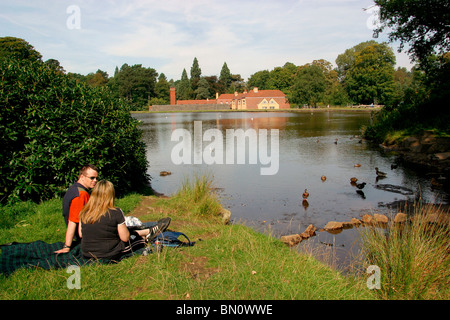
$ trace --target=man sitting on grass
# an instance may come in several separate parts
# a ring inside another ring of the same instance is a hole
[[[78,180],[72,185],[68,189],[63,199],[63,215],[67,227],[65,241],[63,248],[54,253],[66,253],[70,251],[73,241],[76,244],[80,242],[81,237],[79,236],[77,231],[79,222],[79,214],[81,210],[88,201],[90,196],[89,193],[89,189],[95,188],[98,176],[98,169],[95,165],[89,164],[83,166],[80,170]]]

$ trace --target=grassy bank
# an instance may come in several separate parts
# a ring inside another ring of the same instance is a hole
[[[185,232],[196,244],[192,247],[174,249],[166,248],[159,254],[155,253],[145,256],[135,256],[113,265],[92,265],[81,267],[81,289],[68,289],[66,283],[70,275],[64,270],[43,270],[38,268],[22,269],[8,277],[0,276],[0,299],[215,299],[371,299],[377,296],[366,287],[365,279],[356,280],[342,275],[308,255],[296,253],[276,239],[239,224],[223,224],[219,214],[221,207],[217,199],[210,191],[210,181],[204,178],[198,178],[193,181],[186,181],[178,193],[169,199],[153,196],[130,195],[117,201],[116,205],[124,209],[126,214],[137,216],[143,221],[156,220],[167,215],[173,219],[170,229]],[[2,215],[12,215],[9,225],[1,230],[0,243],[15,241],[26,242],[40,239],[49,242],[63,241],[65,231],[64,224],[61,214],[61,200],[52,200],[38,204],[24,203],[1,208]]]

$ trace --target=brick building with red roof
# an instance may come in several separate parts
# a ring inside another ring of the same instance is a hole
[[[196,100],[176,100],[175,88],[173,86],[170,90],[170,105],[162,106],[149,106],[149,110],[162,110],[169,109],[173,110],[190,108],[199,109],[228,109],[239,110],[264,109],[268,110],[283,109],[289,109],[290,105],[284,93],[280,90],[260,90],[256,87],[249,91],[250,92],[244,91],[243,93],[225,94],[216,94],[216,99]]]
[[[254,109],[289,109],[290,105],[287,99],[285,94],[280,90],[259,90],[255,87],[254,89],[249,91],[250,92],[245,91],[239,94],[237,92],[234,94],[223,94],[218,97],[217,102],[219,104],[228,103],[226,104],[231,104],[231,109],[237,110]]]

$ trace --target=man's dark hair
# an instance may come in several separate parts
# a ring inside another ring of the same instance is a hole
[[[89,168],[98,172],[99,172],[99,170],[95,165],[91,164],[86,164],[88,165],[85,165],[81,168],[79,172],[79,176],[80,176],[85,173],[88,168]]]

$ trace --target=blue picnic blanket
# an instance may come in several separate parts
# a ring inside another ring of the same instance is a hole
[[[39,240],[28,243],[19,243],[15,242],[6,244],[0,246],[1,251],[0,258],[0,273],[9,275],[19,268],[39,267],[47,270],[51,269],[66,268],[71,265],[81,266],[94,263],[110,263],[119,262],[103,259],[90,259],[83,257],[81,250],[81,244],[75,245],[69,253],[55,254],[54,252],[62,248],[64,243],[60,242],[54,243],[49,243]],[[125,256],[121,259],[137,254],[142,254],[144,247]]]

